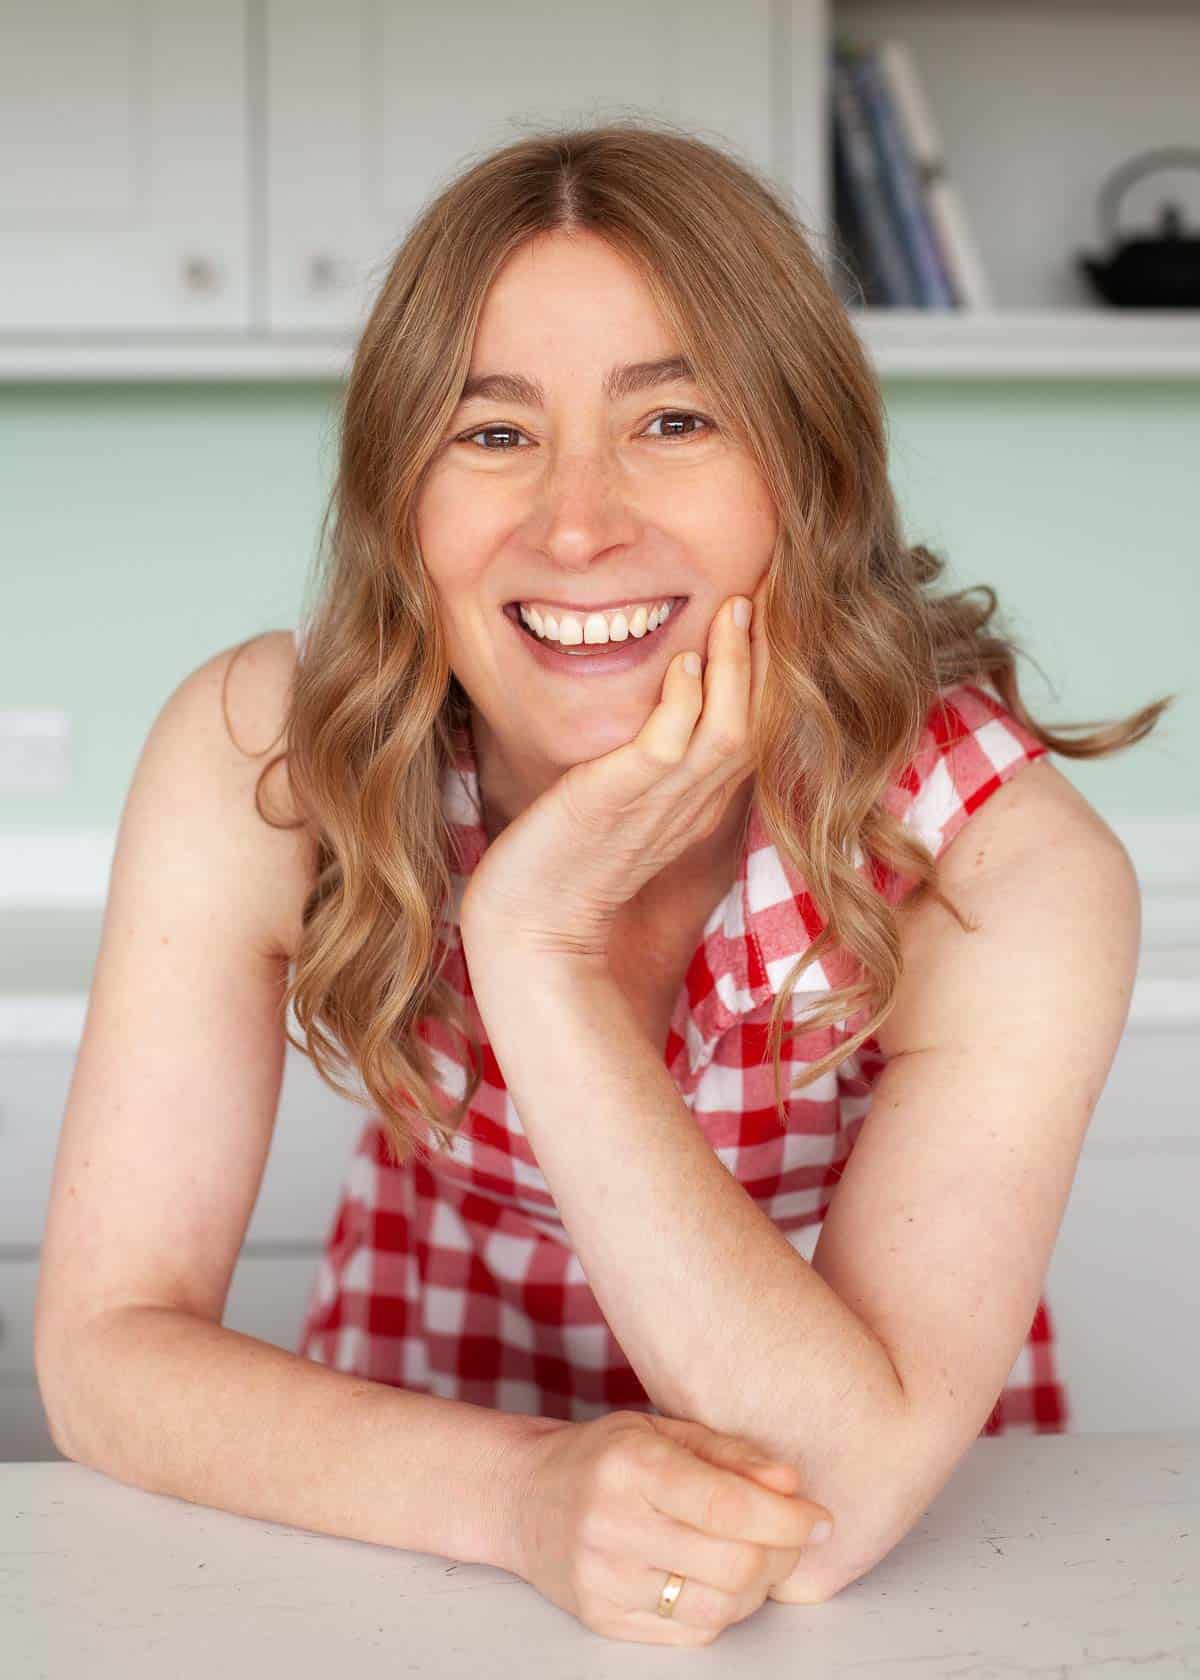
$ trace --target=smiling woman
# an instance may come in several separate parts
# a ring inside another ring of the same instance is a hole
[[[448,660],[480,726],[481,781],[508,821],[553,785],[572,763],[593,759],[631,739],[648,714],[672,659],[688,647],[698,650],[709,621],[729,593],[750,593],[764,574],[779,531],[774,501],[752,451],[716,415],[722,410],[661,313],[636,264],[596,231],[580,227],[544,232],[518,246],[496,272],[480,308],[467,371],[448,437],[428,465],[413,505],[416,540],[446,639]],[[497,613],[514,601],[530,604],[529,634],[499,635]],[[676,888],[703,860],[694,851],[658,880],[659,893]],[[630,607],[628,616],[605,617],[608,605]],[[668,391],[685,407],[663,408]],[[711,850],[728,849],[727,834]],[[649,616],[664,601],[672,610]]]
[[[362,334],[346,388],[327,568],[305,635],[284,727],[289,786],[318,856],[287,993],[316,1067],[339,1091],[338,1065],[364,1082],[371,1110],[351,1164],[301,1338],[307,1357],[382,1383],[569,1422],[625,1411],[662,1419],[670,1397],[804,1458],[814,1499],[866,1494],[850,1475],[893,1478],[828,1553],[829,1591],[897,1539],[948,1467],[950,1444],[1005,1428],[1064,1429],[1068,1410],[1041,1283],[1081,1139],[1124,1019],[1137,906],[1115,838],[1046,758],[1110,754],[1147,736],[1170,699],[1094,729],[1050,730],[1026,711],[992,590],[934,593],[945,563],[903,537],[889,481],[882,396],[849,319],[782,196],[731,157],[667,126],[625,124],[532,136],[480,160],[429,204],[403,241]],[[1073,1036],[1088,1107],[1057,1101],[1044,1024]],[[1010,925],[1038,956],[1038,1022],[1024,1018]],[[1071,955],[1088,950],[1111,1008],[1083,1007]],[[651,1615],[670,1557],[649,1556],[630,1613]],[[976,873],[946,847],[986,807]],[[1030,1106],[984,1109],[1002,1068]],[[686,1579],[677,1618],[704,1620],[699,1581]],[[891,1201],[899,1184],[928,1198],[919,1223]],[[989,918],[978,942],[944,880]],[[784,1589],[790,1568],[779,1553],[753,1590]],[[954,1280],[995,1278],[989,1313]],[[1043,864],[1048,833],[1073,868],[1052,880]],[[748,635],[732,615],[737,596],[755,603]],[[919,1436],[904,1413],[909,1391],[922,1396]]]

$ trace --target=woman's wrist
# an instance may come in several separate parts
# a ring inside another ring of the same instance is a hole
[[[538,1416],[507,1414],[507,1421],[513,1426],[502,1456],[502,1470],[497,1479],[490,1563],[525,1578],[524,1563],[533,1486],[544,1447],[549,1437],[562,1429],[574,1427],[569,1421]]]

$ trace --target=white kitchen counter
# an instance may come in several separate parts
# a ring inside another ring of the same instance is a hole
[[[1200,1434],[1200,1430],[1157,1434],[1002,1436],[977,1440],[921,1522],[870,1573],[822,1606],[766,1604],[707,1648],[688,1650],[615,1641],[592,1633],[519,1578],[499,1569],[316,1534],[147,1493],[68,1461],[0,1465],[0,1668],[16,1680],[254,1679],[277,1672],[293,1680],[423,1675],[474,1680],[504,1672],[577,1680],[705,1673],[824,1680],[828,1677],[1001,1680],[1036,1674],[1064,1680],[1093,1675],[1109,1680],[1200,1675]]]

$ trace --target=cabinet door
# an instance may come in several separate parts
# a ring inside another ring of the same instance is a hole
[[[152,5],[126,0],[0,0],[0,332],[7,335],[248,329],[250,318],[245,0],[158,0]]]
[[[548,7],[537,0],[512,0],[499,7],[481,0],[453,0],[440,8],[351,0],[333,9],[317,0],[268,0],[268,311],[271,330],[360,331],[397,248],[422,205],[473,160],[539,126],[661,117],[737,154],[796,193],[802,218],[823,218],[821,153],[824,17],[822,0],[749,0],[735,7],[713,0],[607,0],[604,5]]]

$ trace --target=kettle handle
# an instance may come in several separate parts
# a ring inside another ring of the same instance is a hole
[[[1117,244],[1119,203],[1126,190],[1137,180],[1160,169],[1179,166],[1200,168],[1200,147],[1172,146],[1152,150],[1133,158],[1113,171],[1102,186],[1099,199],[1099,208],[1103,234],[1109,245]]]

